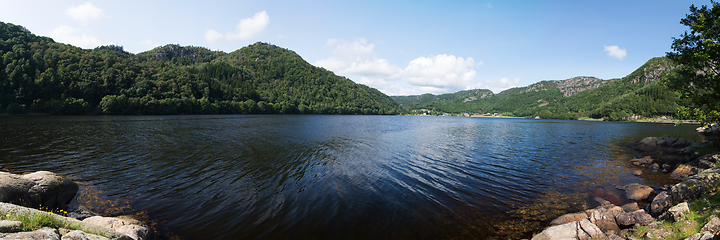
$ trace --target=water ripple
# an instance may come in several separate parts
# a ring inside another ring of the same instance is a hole
[[[166,225],[178,234],[191,239],[286,239],[319,238],[323,239],[412,238],[488,238],[493,236],[491,225],[499,219],[508,218],[507,212],[518,205],[531,203],[557,185],[570,186],[588,178],[574,171],[578,166],[593,166],[612,160],[613,154],[608,149],[609,143],[636,140],[640,136],[658,133],[678,136],[689,129],[655,125],[512,119],[470,118],[436,118],[384,116],[106,116],[0,117],[0,165],[19,171],[48,170],[72,175],[77,180],[107,191],[104,196],[121,199],[131,199],[135,208],[148,210],[152,217],[167,221]]]

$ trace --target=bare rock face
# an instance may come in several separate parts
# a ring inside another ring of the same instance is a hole
[[[107,217],[96,216],[84,219],[82,222],[92,224],[116,231],[126,235],[134,240],[139,240],[148,239],[150,235],[150,230],[141,222],[134,219],[121,217]]]
[[[21,175],[4,172],[0,172],[0,202],[6,202],[27,207],[49,209],[67,209],[69,202],[73,199],[79,188],[77,184],[68,178],[57,175],[51,172],[43,171],[39,171],[29,174]]]

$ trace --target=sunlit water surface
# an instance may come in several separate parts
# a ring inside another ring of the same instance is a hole
[[[672,135],[700,141],[689,126],[676,127],[672,125],[525,119],[384,116],[304,116],[215,115],[211,116],[38,116],[0,117],[0,166],[18,172],[44,170],[71,175],[76,181],[103,190],[105,198],[129,200],[135,210],[143,210],[175,234],[188,239],[285,239],[472,238],[481,239],[499,236],[497,223],[512,218],[508,213],[519,206],[528,205],[556,189],[569,189],[593,180],[594,171],[600,172],[608,165],[618,165],[617,143],[630,142],[648,136]],[[621,168],[612,170],[623,181],[644,181]]]

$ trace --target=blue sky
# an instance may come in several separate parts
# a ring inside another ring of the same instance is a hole
[[[543,80],[561,80],[579,76],[592,76],[604,79],[624,77],[653,57],[663,56],[671,49],[672,37],[677,37],[687,29],[678,22],[688,13],[690,4],[707,5],[709,1],[660,0],[642,1],[357,1],[160,1],[152,0],[134,1],[72,1],[0,0],[0,21],[24,26],[37,35],[50,36],[56,41],[87,48],[110,44],[121,45],[128,51],[138,53],[166,44],[190,45],[230,52],[258,41],[266,42],[295,51],[310,63],[331,70],[356,82],[376,88],[389,95],[439,94],[477,88],[490,89],[496,93],[508,88],[524,86]]]

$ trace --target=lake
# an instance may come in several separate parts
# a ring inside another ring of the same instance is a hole
[[[524,219],[535,211],[543,212],[551,202],[558,205],[549,215],[584,207],[594,189],[610,189],[610,185],[637,182],[659,185],[667,181],[651,173],[638,177],[632,175],[626,160],[634,154],[623,147],[626,143],[650,136],[668,135],[700,140],[692,125],[676,127],[664,124],[488,118],[386,116],[263,115],[178,115],[170,116],[0,116],[0,167],[15,172],[46,170],[68,175],[81,184],[84,192],[98,199],[127,205],[126,213],[141,213],[172,234],[189,239],[427,239],[446,238],[489,239],[499,237],[515,237],[513,231],[534,231],[548,222]]]

